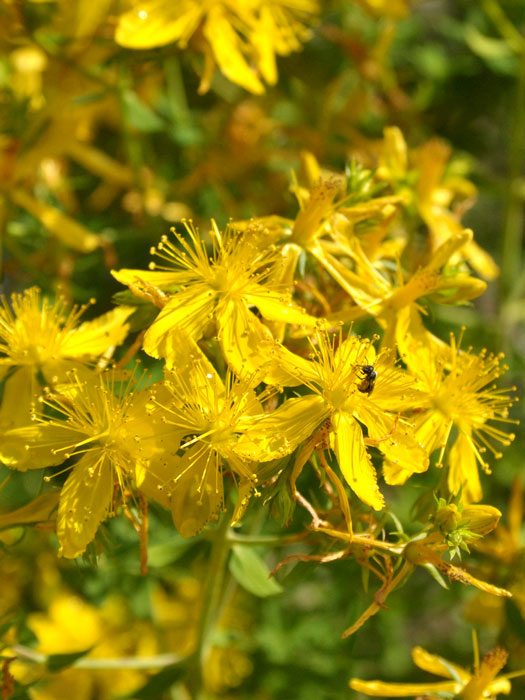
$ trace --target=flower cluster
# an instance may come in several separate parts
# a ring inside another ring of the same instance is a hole
[[[112,275],[129,288],[124,305],[96,320],[76,326],[81,309],[66,313],[63,301],[40,300],[35,288],[4,303],[1,332],[8,375],[2,407],[5,437],[0,452],[5,465],[21,470],[63,465],[45,480],[69,473],[61,491],[55,527],[63,557],[77,557],[84,552],[104,520],[122,510],[141,534],[144,567],[147,500],[169,509],[179,534],[191,538],[232,505],[231,524],[239,524],[254,495],[263,496],[263,503],[289,498],[284,519],[289,519],[296,502],[308,509],[319,542],[344,541],[347,547],[337,555],[354,557],[382,581],[379,597],[383,600],[417,564],[503,597],[509,592],[477,579],[442,558],[443,553],[468,551],[467,540],[483,536],[496,526],[500,513],[492,507],[471,505],[483,497],[477,466],[490,473],[487,452],[498,458],[497,444],[507,445],[514,437],[497,425],[512,422],[508,414],[514,398],[493,383],[505,369],[501,356],[461,349],[461,339],[452,335],[448,344],[432,334],[423,321],[430,304],[461,302],[480,294],[485,284],[471,275],[468,258],[473,232],[462,229],[451,210],[447,215],[454,224],[417,256],[407,234],[407,217],[425,216],[412,205],[419,188],[407,193],[403,153],[400,133],[387,129],[376,169],[351,164],[345,175],[324,172],[312,156],[305,154],[307,185],[293,184],[300,208],[294,221],[272,216],[230,224],[222,232],[214,221],[204,235],[190,221],[152,248],[149,269],[121,269]],[[427,471],[437,474],[427,482],[439,495],[438,506],[423,511],[424,526],[415,539],[400,532],[394,540],[380,540],[382,510],[392,507],[378,478],[394,488]],[[137,306],[150,306],[149,321],[133,325],[145,353],[164,364],[164,378],[153,383],[138,370],[124,371],[119,367],[131,360],[129,351],[118,366],[107,368],[108,348],[123,342]],[[320,477],[320,494],[312,505],[299,490],[303,472],[310,462]],[[21,392],[21,381],[32,390],[23,408],[12,405]],[[346,633],[353,632],[380,607],[377,601]],[[46,381],[38,402],[37,375]],[[331,561],[335,554],[300,556]],[[105,350],[105,362],[89,365]],[[397,159],[388,151],[398,145]]]
[[[525,649],[525,598],[523,592],[523,491],[510,445],[516,437],[518,388],[506,374],[523,356],[520,210],[522,206],[524,43],[519,3],[482,2],[471,8],[393,0],[11,0],[2,4],[0,27],[0,228],[2,235],[0,314],[0,680],[2,700],[70,696],[111,700],[117,697],[273,697],[338,695],[332,684],[348,659],[351,690],[373,696],[438,695],[477,700],[511,692]],[[366,650],[372,635],[389,649],[401,626],[385,623],[387,606],[419,626],[412,656],[417,667],[443,677],[438,683],[388,683],[391,665],[372,673]],[[476,637],[472,669],[445,660],[462,654],[462,644],[435,613],[442,600],[452,607],[467,599],[463,617],[488,629],[481,639],[489,653],[481,659]],[[497,197],[505,207],[498,264],[495,240],[486,251],[481,245],[497,230]],[[508,109],[509,134],[488,128]],[[333,638],[360,635],[353,652]],[[514,477],[506,515],[496,508]],[[488,159],[489,148],[506,146],[510,156]],[[484,202],[470,214],[478,192]],[[514,79],[517,98],[507,98]]]

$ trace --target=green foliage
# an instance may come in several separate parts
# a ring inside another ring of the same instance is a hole
[[[202,22],[187,46],[171,42],[138,50],[116,44],[113,34],[124,3],[20,1],[0,7],[0,175],[1,287],[7,298],[36,284],[53,299],[59,289],[72,304],[97,300],[81,320],[91,320],[117,306],[133,306],[127,340],[121,345],[108,341],[108,360],[130,368],[136,358],[148,374],[147,385],[163,380],[163,361],[141,351],[142,334],[159,316],[158,300],[121,290],[110,269],[148,269],[149,251],[172,226],[182,233],[182,219],[194,219],[208,245],[209,218],[225,223],[273,215],[264,225],[282,232],[272,243],[277,251],[290,242],[299,207],[292,193],[309,181],[302,152],[307,151],[342,184],[335,200],[345,207],[363,206],[394,192],[406,198],[392,224],[392,255],[380,269],[386,281],[400,272],[421,269],[428,251],[427,223],[408,194],[419,188],[421,146],[442,138],[451,151],[432,205],[449,207],[502,269],[479,299],[458,299],[452,286],[417,300],[427,313],[423,321],[441,340],[467,326],[463,346],[505,353],[509,370],[503,384],[523,395],[525,371],[523,229],[525,178],[525,5],[519,0],[412,2],[406,13],[394,14],[395,3],[324,2],[310,41],[300,39],[301,52],[277,56],[278,82],[271,84],[257,67],[265,92],[249,91],[218,66],[205,93],[198,86],[210,56]],[[504,512],[498,530],[485,538],[461,518],[460,500],[447,497],[447,467],[414,475],[400,487],[379,482],[396,519],[378,518],[377,540],[401,545],[438,534],[444,547],[438,556],[515,595],[503,601],[451,580],[435,562],[424,561],[352,638],[340,637],[380,595],[381,581],[375,573],[388,574],[388,561],[364,549],[348,554],[349,541],[314,532],[311,513],[297,502],[296,489],[340,532],[346,532],[344,519],[335,517],[336,490],[319,464],[291,480],[299,451],[261,465],[261,494],[253,496],[241,523],[221,546],[213,522],[192,539],[176,532],[169,510],[151,500],[147,513],[136,495],[107,507],[111,513],[81,559],[58,559],[52,512],[15,523],[11,514],[62,487],[78,457],[51,471],[52,484],[43,481],[40,468],[16,472],[0,464],[0,469],[0,601],[1,655],[7,659],[18,645],[45,656],[44,664],[26,658],[8,700],[36,700],[48,682],[55,697],[65,697],[69,674],[76,674],[89,699],[174,700],[179,697],[317,700],[358,697],[348,686],[349,677],[418,683],[422,675],[410,665],[410,648],[417,644],[467,667],[471,664],[471,627],[477,628],[483,653],[501,644],[512,652],[504,674],[525,667],[525,623],[523,546],[518,483],[525,447],[522,429],[514,425],[516,441],[483,479],[484,500]],[[312,253],[301,249],[297,258],[295,296],[315,315],[324,316],[323,302],[337,309],[344,295]],[[385,126],[402,128],[412,159],[403,174],[387,179],[378,160]],[[90,660],[141,660],[166,654],[186,659],[169,665],[105,670],[89,669]],[[210,322],[198,346],[224,375],[216,325]],[[373,236],[390,215],[376,212],[355,224],[357,235],[373,249]],[[351,498],[354,533],[362,535],[373,520],[371,508]],[[342,320],[364,337],[378,331],[374,320],[348,316]],[[298,332],[290,347],[307,359],[310,348]],[[444,268],[443,280],[454,280],[465,261]],[[510,698],[523,698],[523,679],[514,679]],[[510,419],[525,418],[522,404],[510,409]],[[236,478],[225,476],[226,506]],[[1,440],[13,415],[0,415]],[[301,387],[285,390],[289,399],[307,394]],[[382,442],[370,446],[377,467]],[[65,216],[50,226],[49,210]],[[464,189],[464,180],[475,184],[477,195]],[[147,572],[141,572],[141,557],[147,549]],[[174,282],[166,291],[177,293],[184,287]],[[272,578],[269,569],[288,561]],[[36,382],[48,383],[40,367]]]

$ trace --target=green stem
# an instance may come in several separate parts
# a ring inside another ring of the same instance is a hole
[[[181,661],[183,657],[179,655],[169,653],[152,656],[102,658],[81,658],[72,663],[71,666],[78,669],[91,670],[152,670],[170,666]],[[15,655],[26,660],[39,665],[47,665],[49,661],[50,657],[23,645],[13,645],[12,650]]]
[[[512,291],[521,271],[523,227],[524,220],[523,205],[519,191],[519,184],[523,175],[523,166],[525,154],[525,53],[520,56],[518,80],[515,105],[509,145],[509,185],[502,246],[501,275],[501,288],[504,300],[508,298]]]
[[[500,4],[495,0],[483,0],[483,7],[485,12],[492,22],[502,37],[513,51],[518,54],[525,52],[525,39],[508,18]]]
[[[281,546],[286,546],[297,542],[305,537],[304,533],[297,534],[286,536],[274,536],[241,535],[234,532],[230,531],[228,535],[228,541],[232,544],[239,544],[249,546],[266,546],[270,547]]]
[[[230,517],[228,513],[223,513],[219,523],[212,536],[212,548],[208,567],[207,578],[202,593],[203,606],[198,629],[196,647],[193,658],[193,663],[190,665],[188,683],[192,697],[197,699],[203,696],[203,670],[212,644],[213,632],[221,606],[221,600],[227,574],[227,563],[230,545],[228,537]]]

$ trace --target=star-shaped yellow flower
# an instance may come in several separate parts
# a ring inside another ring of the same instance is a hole
[[[189,241],[175,232],[176,244],[165,235],[152,253],[164,263],[151,262],[149,271],[123,269],[113,273],[114,277],[131,288],[136,293],[161,305],[161,311],[144,336],[144,350],[154,357],[165,357],[169,369],[177,364],[178,350],[176,339],[182,330],[197,342],[214,323],[218,338],[227,361],[239,376],[263,370],[262,379],[271,384],[290,383],[291,377],[274,361],[275,341],[270,330],[252,311],[255,307],[265,320],[300,325],[313,328],[323,325],[323,320],[311,316],[292,302],[290,291],[273,281],[271,275],[276,256],[272,249],[261,250],[258,241],[261,231],[257,226],[240,234],[229,226],[222,234],[214,221],[210,231],[213,247],[211,256],[197,230],[188,221],[185,225]],[[287,353],[283,347],[280,352]]]
[[[394,367],[392,353],[383,353],[377,357],[370,341],[349,334],[343,341],[342,335],[318,333],[313,342],[313,360],[307,360],[289,353],[279,359],[290,375],[299,377],[312,393],[288,401],[262,421],[281,426],[281,430],[288,435],[298,434],[307,427],[311,433],[326,420],[330,420],[330,447],[334,450],[341,470],[347,482],[360,499],[377,510],[383,508],[384,500],[378,487],[376,474],[366,444],[376,446],[394,466],[390,471],[394,473],[397,468],[413,473],[425,471],[428,465],[428,456],[424,448],[416,442],[408,421],[398,416],[398,412],[417,404],[417,394],[413,390],[413,381],[408,374]],[[370,392],[363,373],[363,367],[371,367],[377,375],[374,388]],[[365,441],[362,425],[366,425],[368,437]]]
[[[409,343],[402,356],[408,367],[417,380],[417,386],[425,396],[426,409],[415,419],[417,439],[431,452],[440,448],[439,464],[443,464],[444,453],[447,449],[448,485],[451,492],[457,494],[461,489],[466,502],[482,500],[482,491],[478,471],[478,464],[485,472],[490,473],[490,467],[485,455],[489,451],[496,460],[502,456],[495,444],[508,446],[515,436],[499,428],[494,423],[512,424],[518,422],[509,418],[509,407],[517,400],[510,396],[505,389],[496,389],[493,383],[506,369],[501,363],[503,355],[492,355],[484,351],[478,355],[459,349],[460,344],[452,335],[450,345],[438,355],[424,342]],[[457,429],[457,436],[452,443],[452,427]]]
[[[56,417],[48,418],[42,413],[35,416],[36,420],[32,426],[12,430],[7,433],[7,444],[3,446],[9,466],[19,470],[36,469],[67,463],[63,471],[70,472],[61,492],[57,518],[57,535],[62,556],[73,558],[81,555],[94,537],[101,522],[114,511],[115,486],[120,489],[124,503],[129,492],[142,481],[152,458],[163,449],[158,441],[162,430],[155,422],[149,402],[150,396],[149,390],[139,391],[137,378],[111,370],[101,374],[87,371],[72,370],[67,384],[60,385],[43,399],[43,404],[53,411]],[[69,460],[76,457],[79,460],[70,465]],[[49,481],[54,477],[48,476],[43,479]]]
[[[124,341],[128,332],[127,318],[134,312],[132,307],[119,307],[93,320],[78,324],[87,306],[69,308],[64,298],[59,296],[54,300],[41,296],[40,290],[34,287],[20,294],[13,294],[10,299],[0,297],[0,378],[6,377],[0,414],[0,432],[4,432],[28,423],[31,409],[42,388],[38,379],[41,374],[49,386],[59,381],[65,381],[67,370],[78,369],[104,355],[109,359],[115,347]],[[7,439],[3,438],[0,450],[0,458],[6,460],[5,450]]]

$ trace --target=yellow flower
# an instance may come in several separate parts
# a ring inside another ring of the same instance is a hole
[[[30,367],[33,371],[41,370],[47,382],[53,382],[54,373],[63,376],[65,370],[73,367],[71,360],[83,362],[94,359],[108,352],[123,341],[127,335],[128,327],[125,322],[135,309],[128,307],[119,307],[92,321],[77,325],[88,305],[67,309],[67,303],[63,297],[59,296],[52,302],[48,297],[41,298],[39,289],[33,287],[20,294],[13,294],[9,303],[5,297],[1,296],[0,321],[0,367]]]
[[[410,155],[402,131],[397,127],[387,127],[384,131],[384,136],[377,174],[380,178],[390,182],[405,194],[410,193],[410,197],[421,217],[429,228],[431,252],[440,247],[445,241],[461,232],[463,228],[459,215],[471,206],[476,196],[476,189],[472,183],[464,178],[447,173],[451,152],[449,147],[442,141],[434,139],[422,145]],[[491,280],[498,276],[499,270],[492,257],[477,244],[474,240],[470,240],[457,254],[452,262],[456,263],[461,260],[466,260],[483,278]],[[417,180],[414,186],[409,186],[407,177],[410,172],[409,167],[415,168]],[[455,200],[462,200],[461,206],[454,207]]]
[[[379,681],[365,681],[355,678],[350,681],[350,687],[356,691],[374,697],[401,698],[426,695],[433,696],[442,693],[447,693],[463,700],[483,700],[483,698],[493,698],[502,693],[506,695],[510,693],[511,687],[509,678],[504,675],[497,675],[506,663],[508,655],[504,649],[497,648],[486,654],[482,661],[473,673],[454,663],[428,652],[420,647],[415,647],[412,651],[412,657],[415,664],[421,669],[450,680],[438,682],[416,683],[390,683]]]
[[[128,332],[127,318],[134,312],[132,307],[119,307],[93,320],[78,324],[87,306],[69,308],[65,300],[61,295],[53,301],[46,297],[42,298],[39,290],[33,287],[20,294],[12,294],[10,301],[1,296],[0,322],[0,378],[7,375],[0,412],[0,429],[3,433],[8,430],[28,423],[32,406],[41,389],[38,379],[40,373],[49,385],[66,380],[66,372],[74,368],[80,369],[84,363],[93,361],[103,355],[109,358],[115,347],[124,341]]]
[[[490,467],[484,456],[488,450],[496,459],[502,456],[495,444],[509,445],[515,436],[495,426],[492,422],[509,423],[517,422],[508,418],[508,408],[516,401],[502,390],[494,388],[493,383],[507,368],[499,365],[503,356],[488,354],[484,351],[478,355],[460,350],[458,342],[451,336],[450,347],[438,357],[425,343],[413,343],[401,354],[409,369],[417,379],[417,386],[425,396],[427,409],[416,418],[416,435],[430,453],[440,448],[439,462],[440,466],[445,452],[448,447],[448,488],[456,495],[461,489],[466,502],[479,501],[483,496],[477,468],[478,463],[486,473],[490,473]],[[450,446],[453,426],[457,431],[457,437]]]
[[[290,293],[280,285],[273,284],[270,275],[276,257],[272,249],[260,252],[257,239],[261,232],[257,227],[240,235],[229,226],[223,235],[212,221],[211,235],[213,246],[211,257],[195,228],[189,223],[185,224],[190,243],[174,231],[179,247],[164,236],[152,253],[168,264],[150,263],[150,271],[122,270],[112,273],[117,280],[129,286],[136,293],[162,306],[161,312],[147,331],[144,338],[144,350],[154,357],[165,357],[169,368],[176,366],[178,350],[174,337],[182,330],[195,340],[199,340],[214,320],[216,324],[218,338],[228,362],[238,375],[250,374],[265,366],[264,380],[268,383],[284,383],[291,378],[282,372],[273,360],[275,342],[270,331],[249,309],[255,307],[266,320],[316,327],[323,321],[310,316],[301,308],[293,304]]]
[[[66,172],[70,161],[75,161],[103,180],[91,200],[100,199],[102,190],[111,198],[116,190],[133,184],[134,177],[131,169],[89,143],[100,119],[114,121],[119,111],[118,99],[112,89],[87,102],[81,98],[98,90],[100,78],[108,86],[116,84],[116,73],[105,63],[112,50],[111,44],[92,40],[99,24],[103,21],[109,10],[109,0],[69,2],[61,0],[49,7],[50,12],[39,15],[38,30],[60,38],[60,47],[55,51],[43,46],[34,34],[35,27],[29,17],[7,9],[2,15],[3,46],[15,48],[4,61],[4,74],[2,80],[3,106],[3,136],[0,140],[0,161],[2,172],[2,194],[16,206],[29,212],[58,240],[69,248],[85,254],[108,244],[104,236],[93,232],[75,218],[74,213],[78,208],[77,195]]]
[[[356,237],[354,230],[356,224],[373,220],[382,221],[377,227],[383,231],[382,238],[386,233],[385,222],[389,222],[402,200],[401,195],[371,196],[366,192],[363,202],[360,193],[353,192],[345,175],[322,170],[312,153],[304,152],[302,158],[308,184],[305,188],[294,181],[291,188],[298,201],[299,211],[294,219],[274,216],[261,217],[256,220],[264,228],[265,238],[261,238],[261,242],[278,247],[280,259],[277,270],[283,282],[292,283],[300,257],[304,253],[314,258],[315,264],[324,269],[332,279],[350,295],[359,306],[352,305],[352,315],[344,318],[348,321],[371,313],[370,306],[379,299],[383,285],[377,283],[381,275],[376,271],[371,281],[363,277],[361,271],[356,270],[352,245]],[[234,224],[242,228],[253,226],[252,222],[242,221]]]
[[[151,458],[162,449],[156,443],[155,430],[157,426],[148,406],[149,394],[147,390],[137,391],[138,382],[134,377],[113,371],[103,374],[74,370],[70,374],[70,384],[59,386],[57,392],[47,394],[43,402],[60,417],[46,419],[43,414],[37,417],[36,424],[25,428],[18,428],[8,432],[8,445],[1,448],[7,453],[6,462],[11,467],[26,470],[58,465],[75,456],[80,457],[73,465],[64,467],[70,473],[61,491],[57,520],[57,535],[62,556],[73,558],[82,554],[95,535],[99,525],[114,509],[114,489],[119,486],[125,505],[128,491],[134,482],[140,483]],[[52,477],[46,476],[43,480],[50,481]]]
[[[427,453],[414,439],[408,422],[396,414],[400,409],[406,410],[417,403],[417,397],[412,388],[413,381],[408,374],[395,368],[391,353],[382,353],[375,359],[375,351],[370,341],[349,335],[343,340],[341,334],[333,336],[319,332],[313,342],[313,360],[309,361],[289,354],[280,359],[288,372],[301,378],[303,383],[314,393],[288,401],[262,421],[262,425],[266,420],[275,425],[281,425],[281,431],[288,435],[297,434],[306,427],[311,432],[324,421],[330,418],[330,446],[335,452],[341,470],[347,482],[360,499],[377,510],[383,508],[384,500],[378,487],[375,469],[366,448],[367,444],[376,446],[395,467],[410,474],[424,471],[428,465]],[[372,366],[377,375],[373,391],[369,391],[362,370],[364,366]],[[368,436],[365,441],[361,424],[366,425]]]
[[[166,433],[175,449],[184,450],[182,456],[160,456],[145,472],[141,487],[145,493],[170,509],[177,529],[185,537],[193,536],[222,509],[224,500],[223,473],[228,469],[239,489],[239,498],[233,521],[240,519],[257,481],[257,462],[243,451],[237,452],[237,443],[244,437],[258,431],[257,420],[264,412],[262,402],[268,395],[267,391],[258,395],[246,381],[236,379],[228,372],[224,383],[212,365],[190,339],[179,333],[177,337],[180,347],[176,371],[166,373],[165,384],[160,386],[158,395],[153,394],[152,401],[156,405]],[[273,454],[264,455],[269,460],[288,453],[293,447],[289,448],[282,442]],[[273,436],[279,443],[279,433]]]
[[[397,344],[400,351],[416,337],[424,338],[428,345],[438,346],[443,344],[425,329],[421,320],[421,314],[424,310],[419,301],[423,296],[441,304],[452,304],[478,297],[486,288],[486,283],[471,276],[466,272],[450,267],[449,260],[473,238],[472,230],[465,229],[446,240],[432,255],[427,264],[407,274],[399,260],[395,260],[394,271],[388,260],[371,262],[356,237],[348,251],[356,266],[354,272],[346,271],[340,265],[340,274],[346,289],[358,306],[375,317],[378,323],[385,331],[382,341],[384,346],[393,347]],[[356,317],[354,305],[347,310],[345,309],[329,318],[344,321]]]
[[[286,55],[301,49],[301,43],[311,37],[308,25],[315,21],[319,8],[318,0],[215,0],[205,3],[194,0],[180,0],[176,3],[166,0],[133,0],[134,7],[119,18],[115,39],[122,46],[137,49],[147,49],[175,42],[184,50],[193,37],[195,46],[204,54],[205,62],[199,90],[202,94],[208,90],[216,67],[231,81],[256,94],[264,93],[263,80],[272,85],[277,82],[276,55]]]
[[[521,556],[523,549],[522,539],[524,503],[521,476],[516,476],[513,482],[507,510],[506,526],[500,523],[491,537],[476,543],[476,548],[493,561],[495,567],[501,562],[508,566],[510,571],[514,570],[514,566]]]
[[[296,183],[291,187],[301,206],[295,220],[272,216],[259,218],[257,222],[264,227],[264,236],[258,237],[261,243],[279,248],[279,263],[274,274],[281,282],[291,285],[294,281],[298,262],[303,253],[313,257],[317,266],[324,269],[335,283],[347,293],[352,300],[326,316],[331,323],[352,321],[371,314],[385,331],[382,342],[384,346],[392,347],[405,341],[408,335],[424,335],[435,345],[440,342],[422,328],[420,299],[424,297],[441,304],[454,304],[478,297],[486,288],[486,283],[471,276],[466,268],[451,264],[473,240],[472,231],[459,227],[430,252],[424,264],[407,270],[400,260],[406,240],[387,236],[398,206],[409,197],[403,190],[393,195],[373,196],[372,171],[357,171],[356,180],[364,176],[366,184],[362,193],[357,183],[352,190],[352,172],[346,176],[323,171],[312,154],[303,153],[303,162],[307,175],[308,187],[301,187]],[[388,172],[405,173],[406,159],[395,150],[388,162]],[[360,233],[356,225],[367,223],[366,234]],[[240,228],[253,226],[252,222],[236,222]],[[331,289],[324,292],[326,297],[334,296]],[[316,297],[322,296],[324,290],[316,289]],[[403,330],[397,331],[401,323]]]
[[[106,598],[97,609],[68,590],[58,590],[45,612],[31,613],[28,617],[28,626],[38,638],[37,652],[47,655],[58,654],[67,654],[84,651],[88,652],[84,658],[96,664],[95,659],[134,657],[157,652],[157,645],[153,631],[149,625],[130,619],[130,611],[124,599],[119,597]],[[101,700],[109,700],[117,695],[130,693],[143,685],[147,677],[144,672],[131,668],[113,669],[110,673],[106,670],[95,670],[70,667],[55,673],[42,670],[40,679],[27,690],[32,700],[50,700],[70,695],[77,700],[88,700],[95,696]]]

